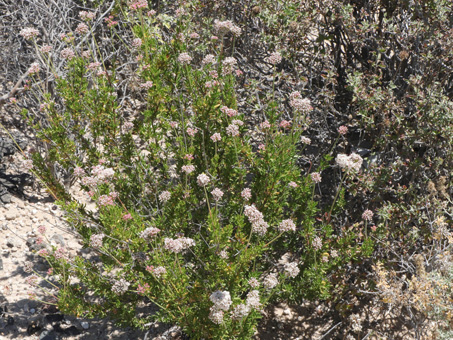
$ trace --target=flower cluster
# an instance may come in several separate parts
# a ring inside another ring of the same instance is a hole
[[[184,52],[185,53],[181,53],[178,57],[178,60],[181,64],[185,65],[190,63],[192,59],[192,58],[189,54]]]
[[[215,56],[211,54],[206,55],[203,59],[202,62],[203,65],[211,64],[215,64],[216,62]]]
[[[310,100],[307,98],[302,98],[301,93],[297,91],[290,93],[290,106],[295,110],[305,114],[309,112],[313,109]]]
[[[251,190],[250,188],[246,188],[244,189],[243,189],[241,193],[241,197],[246,201],[249,201],[250,200],[252,195],[251,194]]]
[[[311,180],[315,183],[320,183],[322,179],[320,173],[318,172],[313,172],[315,173],[311,173],[310,178],[311,176]]]
[[[294,278],[299,274],[300,270],[298,267],[298,264],[295,262],[289,262],[291,263],[286,263],[284,266],[284,271],[285,275],[289,277]]]
[[[197,183],[199,186],[204,187],[208,184],[209,184],[210,180],[210,179],[206,174],[202,173],[203,174],[198,175],[197,179]]]
[[[348,172],[358,172],[362,166],[363,160],[360,155],[356,154],[357,153],[353,153],[350,155],[342,154],[338,154],[335,161],[339,166],[339,167]]]
[[[137,10],[145,8],[149,7],[148,6],[147,0],[134,0],[129,4],[129,8],[132,10]]]
[[[140,38],[136,38],[132,40],[131,46],[134,48],[138,49],[142,44],[142,40]]]
[[[373,217],[374,214],[373,213],[371,210],[368,209],[364,211],[362,215],[362,219],[364,219],[366,221],[371,221]]]
[[[279,281],[278,283],[277,273],[270,273],[270,274],[266,276],[263,280],[263,286],[268,289],[271,289],[278,285]]]
[[[194,171],[195,171],[195,166],[193,165],[183,165],[181,168],[182,171],[184,172],[188,175]]]
[[[79,11],[79,16],[82,20],[86,21],[90,21],[94,19],[95,18],[95,14],[94,12],[82,11],[80,13]]]
[[[195,246],[195,242],[192,238],[181,237],[177,239],[164,238],[164,248],[169,251],[175,253],[179,253],[189,248],[190,247]]]
[[[235,124],[230,124],[226,129],[227,135],[235,137],[235,136],[239,136],[240,132],[239,130],[239,126]]]
[[[160,229],[153,227],[149,227],[140,233],[140,237],[146,240],[148,240],[154,238],[160,231]]]
[[[223,74],[226,75],[231,74],[234,70],[234,69],[237,64],[237,60],[233,57],[227,57],[222,61],[223,69]]]
[[[220,133],[215,133],[210,137],[213,142],[217,142],[221,140],[221,136]]]
[[[113,285],[112,286],[112,290],[115,294],[120,295],[121,295],[127,292],[128,288],[130,285],[131,284],[124,279],[120,279],[120,280],[115,281]]]
[[[214,22],[214,26],[218,34],[222,35],[226,34],[230,32],[236,37],[240,35],[242,31],[241,28],[236,25],[230,20],[223,21],[215,20]]]
[[[223,196],[224,194],[219,188],[215,188],[211,193],[215,201],[219,201]]]
[[[79,34],[85,34],[89,31],[89,27],[84,23],[79,23],[77,27],[76,28],[75,32]]]
[[[60,53],[61,58],[67,60],[73,60],[71,59],[75,58],[75,52],[70,48],[64,48]]]
[[[39,73],[40,69],[39,63],[35,62],[36,63],[32,63],[28,70],[28,74],[30,75],[37,74]]]
[[[277,228],[279,232],[295,231],[296,230],[296,226],[294,223],[291,219],[287,219],[280,222],[280,223]]]
[[[275,66],[276,65],[280,64],[282,57],[280,53],[278,52],[273,52],[271,55],[266,58],[266,61],[271,64]]]
[[[102,183],[107,183],[114,175],[115,174],[113,169],[111,168],[104,168],[102,165],[92,166],[91,176],[87,176],[82,178],[81,180],[83,185],[89,186],[90,187],[94,187]]]
[[[171,197],[171,193],[168,191],[163,191],[159,196],[159,200],[163,203],[167,202]]]
[[[244,209],[244,214],[252,225],[252,232],[256,233],[261,236],[263,236],[266,232],[268,228],[268,223],[264,221],[263,214],[254,206],[256,205],[246,205]]]
[[[95,234],[91,235],[90,240],[90,246],[94,248],[99,248],[103,246],[103,239],[105,236],[105,235],[101,233],[102,234]]]
[[[238,114],[237,110],[232,109],[227,107],[228,106],[223,106],[219,109],[224,113],[227,114],[228,117],[233,117],[237,115],[238,115]]]
[[[21,30],[19,34],[27,40],[30,40],[38,36],[39,35],[39,31],[37,29],[33,28],[25,28]]]

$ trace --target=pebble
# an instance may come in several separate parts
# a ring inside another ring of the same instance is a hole
[[[8,210],[5,215],[6,220],[13,220],[17,218],[18,213],[16,209],[12,210]]]
[[[89,323],[85,321],[83,321],[79,324],[81,324],[82,328],[86,330],[89,329]]]
[[[29,310],[31,314],[33,314],[37,311],[33,308],[32,308]]]

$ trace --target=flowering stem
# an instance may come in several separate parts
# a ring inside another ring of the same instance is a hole
[[[341,178],[340,184],[338,188],[334,199],[328,215],[328,219],[330,220],[333,209],[339,194],[345,177],[346,175],[346,170]]]

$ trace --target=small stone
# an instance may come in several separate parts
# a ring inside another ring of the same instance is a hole
[[[89,329],[89,323],[85,321],[83,321],[79,324],[81,324],[82,328],[86,330]]]
[[[15,209],[11,209],[7,211],[5,215],[6,220],[13,220],[17,218],[18,214],[17,210]]]
[[[37,311],[33,308],[32,308],[28,311],[32,314],[33,314]]]
[[[6,246],[10,247],[11,248],[12,248],[17,246],[17,242],[13,239],[8,237],[6,240]]]

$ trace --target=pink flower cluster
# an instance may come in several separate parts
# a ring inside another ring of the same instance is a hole
[[[92,166],[91,176],[87,176],[82,178],[82,184],[90,187],[94,187],[102,183],[107,183],[114,175],[115,174],[113,169],[111,168],[105,168],[102,165]]]
[[[210,138],[213,142],[217,142],[221,141],[221,137],[220,133],[214,133]]]
[[[362,219],[364,219],[366,221],[371,221],[374,215],[372,211],[368,209],[364,211],[362,215]]]
[[[89,32],[89,27],[84,23],[79,23],[77,27],[76,28],[75,32],[79,34],[87,34],[85,33]]]
[[[112,196],[114,195],[101,195],[100,197],[99,195],[98,202],[99,206],[111,206],[115,205],[114,200],[115,198]]]
[[[52,50],[52,46],[48,45],[43,45],[40,49],[41,52],[44,53],[48,53]]]
[[[169,199],[170,201],[171,195],[172,194],[168,191],[164,191],[159,195],[159,199],[162,203],[166,203]]]
[[[151,81],[146,81],[146,82],[141,84],[140,87],[142,88],[149,89],[153,86],[153,82]]]
[[[30,75],[37,74],[39,73],[40,69],[39,63],[35,62],[36,63],[32,63],[28,70],[28,74]]]
[[[239,128],[238,126],[234,124],[230,124],[226,129],[227,135],[235,137],[235,136],[239,136],[240,133]]]
[[[241,193],[241,197],[246,201],[249,201],[251,198],[252,197],[251,190],[250,188],[247,188],[243,189]]]
[[[148,3],[147,0],[134,0],[129,4],[129,8],[132,10],[137,10],[141,9],[146,8],[148,7]]]
[[[229,117],[233,117],[237,115],[238,115],[238,111],[227,107],[228,106],[222,106],[220,109],[222,113],[228,114],[226,115]]]
[[[101,248],[103,245],[103,239],[105,236],[105,235],[101,233],[102,234],[95,234],[91,235],[90,240],[90,246],[94,248]]]
[[[79,16],[82,20],[86,21],[90,21],[94,19],[95,18],[95,14],[94,12],[82,11],[80,13],[79,11]]]
[[[183,165],[180,169],[188,175],[194,171],[195,171],[195,167],[192,165]]]
[[[109,16],[109,17],[104,19],[104,21],[108,24],[106,25],[110,28],[118,24],[118,21],[114,21],[113,18],[113,16]]]
[[[310,175],[311,176],[311,180],[315,183],[320,183],[322,180],[321,176],[319,172],[315,172]]]

